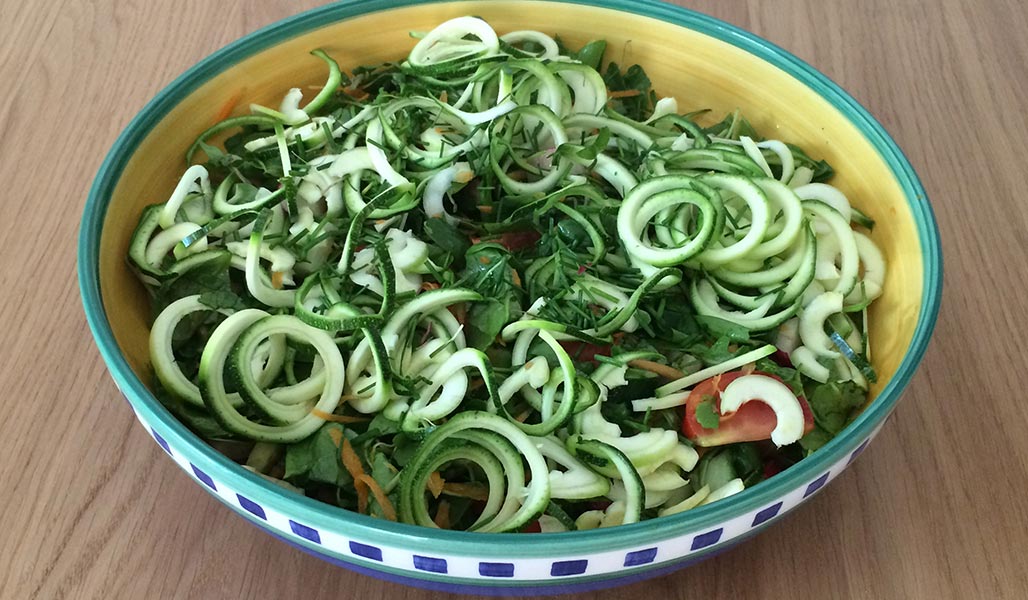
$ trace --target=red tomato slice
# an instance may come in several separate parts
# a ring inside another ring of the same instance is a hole
[[[607,356],[611,356],[612,349],[612,345],[598,345],[575,340],[565,340],[559,342],[572,359],[579,362],[597,362],[594,357],[597,355]]]
[[[507,232],[500,235],[498,239],[492,240],[502,245],[512,252],[527,249],[537,244],[541,238],[541,234],[534,230],[524,230],[526,231]]]
[[[696,386],[687,399],[682,427],[684,434],[698,445],[704,447],[717,446],[734,443],[770,439],[771,434],[777,424],[777,418],[773,410],[763,402],[753,401],[743,404],[736,412],[722,415],[717,428],[709,429],[701,426],[696,417],[697,406],[707,398],[713,397],[719,411],[721,393],[731,382],[747,373],[737,371],[720,375],[704,381]],[[813,415],[805,398],[800,395],[799,399],[804,417],[804,435],[814,428]],[[753,372],[757,374],[780,379],[768,373]]]
[[[522,533],[541,533],[541,526],[540,521],[536,520],[530,523],[529,523],[523,527],[520,531]]]

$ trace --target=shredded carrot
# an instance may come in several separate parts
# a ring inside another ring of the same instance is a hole
[[[441,493],[442,493],[445,482],[438,471],[433,471],[430,475],[427,482],[426,487],[432,494],[434,498],[438,498]]]
[[[516,420],[521,423],[524,423],[531,414],[532,410],[530,409],[516,416],[515,419]]]
[[[342,442],[343,434],[339,429],[330,429],[328,433],[329,436],[332,440],[335,446],[339,447]]]
[[[487,265],[491,263],[491,259],[487,256],[482,255],[479,259],[479,263]]]
[[[683,372],[666,365],[651,361],[642,359],[637,359],[628,362],[630,366],[651,372],[668,379],[675,380],[685,377]]]
[[[444,500],[439,503],[436,515],[433,521],[440,529],[449,529],[451,525],[450,520],[450,504]]]
[[[343,89],[344,93],[359,101],[363,100],[369,97],[368,92],[359,88],[347,87]]]
[[[514,284],[518,287],[522,287],[522,281],[518,272],[516,269],[511,269],[512,275],[512,280]]]
[[[379,484],[369,474],[361,474],[355,481],[360,480],[371,492],[382,511],[382,516],[386,519],[392,521],[396,521],[397,517],[395,508]]]
[[[216,115],[214,123],[218,123],[228,118],[238,104],[243,94],[243,90],[239,89],[236,93],[229,97],[221,107]]]
[[[341,448],[341,459],[344,466],[354,480],[355,489],[357,493],[358,505],[358,512],[362,514],[366,514],[368,499],[368,492],[369,486],[363,480],[361,476],[366,475],[359,457],[354,450],[348,439],[343,436]]]
[[[438,283],[428,281],[424,281],[421,286],[421,290],[429,291],[441,288]]]
[[[642,92],[636,89],[630,90],[608,91],[608,98],[625,98],[634,97],[640,95]]]
[[[468,498],[474,500],[488,501],[488,491],[485,486],[479,484],[467,483],[452,483],[446,482],[443,487],[443,494],[454,496]]]
[[[474,172],[469,170],[467,171],[462,171],[457,174],[454,179],[457,183],[466,183],[470,181],[474,178]]]
[[[448,95],[446,90],[443,90],[440,94],[439,98],[440,102],[446,103],[448,100]]]
[[[478,205],[477,207],[480,212],[486,214],[490,214],[494,211],[494,207],[493,206],[485,205]]]
[[[278,289],[282,289],[283,283],[284,273],[279,271],[272,271],[271,276],[271,284],[273,288]]]
[[[324,412],[317,409],[312,409],[311,414],[326,421],[346,424],[353,423],[359,423],[369,421],[368,417],[343,415],[338,415]],[[338,433],[337,429],[332,432]]]

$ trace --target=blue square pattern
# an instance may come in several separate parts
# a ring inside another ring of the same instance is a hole
[[[630,552],[625,555],[624,566],[627,567],[635,566],[652,563],[657,555],[657,548],[652,548]]]
[[[693,539],[691,546],[691,551],[696,551],[717,544],[720,540],[723,533],[723,528],[719,528],[709,532],[697,535]]]
[[[447,567],[447,563],[445,559],[413,555],[413,561],[415,569],[423,571],[444,574],[448,572]]]
[[[263,507],[251,500],[241,495],[237,494],[236,496],[241,507],[261,519],[267,520],[266,514]]]
[[[172,455],[172,452],[169,445],[165,439],[159,435],[156,431],[151,428],[151,432],[154,438],[158,445],[162,447],[167,454]]]
[[[382,553],[381,549],[377,547],[359,543],[354,541],[350,541],[349,546],[350,550],[354,555],[381,562],[382,560]]]
[[[754,517],[751,527],[756,527],[777,516],[783,505],[782,501],[777,503],[759,511]]]
[[[212,490],[216,491],[217,487],[211,477],[203,471],[191,463],[190,464],[191,468],[197,478],[198,479]]]
[[[826,472],[822,476],[810,483],[807,487],[803,497],[806,498],[817,492],[820,488],[824,486],[830,476],[830,472]]]
[[[510,563],[479,562],[479,574],[486,577],[514,577],[514,564]]]
[[[315,529],[289,519],[290,528],[294,534],[309,541],[319,544],[321,543],[319,532]]]
[[[586,571],[588,564],[586,559],[578,560],[560,561],[552,563],[551,568],[550,575],[556,577],[562,576],[579,575]]]
[[[848,461],[847,460],[847,465],[853,462],[864,450],[867,446],[871,438],[865,440],[852,452]]]

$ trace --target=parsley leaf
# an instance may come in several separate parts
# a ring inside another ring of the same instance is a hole
[[[708,429],[717,429],[719,425],[720,417],[715,407],[714,397],[710,396],[705,396],[701,402],[696,406],[696,418],[701,427]]]

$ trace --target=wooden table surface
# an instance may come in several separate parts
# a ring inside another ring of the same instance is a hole
[[[704,564],[649,583],[588,595],[595,598],[1028,598],[1028,398],[1025,392],[1028,266],[1028,70],[1028,10],[1022,0],[959,0],[925,3],[908,0],[684,1],[680,2],[759,34],[800,56],[841,84],[876,115],[904,149],[925,183],[941,228],[946,268],[943,305],[933,343],[896,414],[866,454],[840,479],[796,513],[755,539]],[[146,101],[178,74],[215,49],[262,26],[316,4],[314,0],[130,2],[111,0],[0,0],[0,290],[0,398],[0,598],[441,598],[447,596],[384,583],[319,561],[265,535],[216,502],[166,458],[126,409],[100,359],[83,317],[75,274],[75,251],[79,219],[90,182],[117,134]]]

